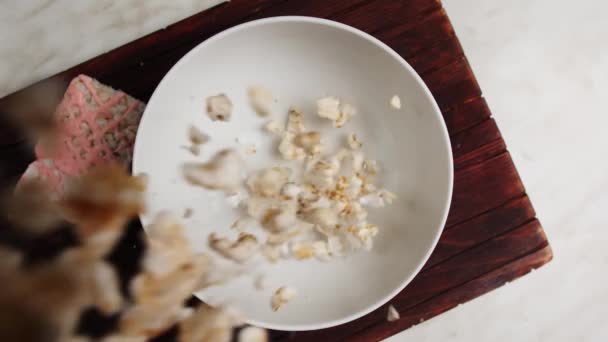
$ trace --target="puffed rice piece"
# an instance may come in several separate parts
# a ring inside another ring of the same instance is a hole
[[[206,102],[206,107],[207,113],[209,117],[212,121],[229,121],[231,118],[233,106],[229,98],[224,94],[218,94],[218,95],[207,97]]]
[[[299,147],[303,148],[311,153],[319,149],[321,139],[320,132],[311,131],[311,132],[300,133],[295,137],[294,141],[295,145],[299,146]]]
[[[340,106],[340,114],[338,118],[334,123],[334,127],[339,128],[341,127],[353,117],[356,113],[356,109],[353,105],[346,103],[341,103]]]
[[[277,311],[285,304],[291,300],[297,295],[297,291],[293,288],[285,286],[282,286],[275,291],[271,299],[271,307],[273,311]]]
[[[255,222],[252,218],[248,217],[244,217],[236,219],[233,223],[232,222],[231,228],[241,232],[248,228],[249,227],[255,224]]]
[[[385,205],[390,204],[398,197],[393,193],[385,189],[381,189],[376,192],[368,194],[360,198],[359,201],[362,205],[377,208],[387,206]]]
[[[279,195],[283,186],[287,183],[292,172],[288,167],[277,166],[259,170],[250,175],[247,181],[247,185],[251,193],[265,197],[270,197]]]
[[[301,134],[306,132],[306,128],[303,121],[303,116],[301,112],[294,108],[290,108],[288,112],[288,117],[286,127],[286,131],[295,134],[293,135]]]
[[[399,110],[397,109],[401,109],[401,101],[398,95],[394,95],[390,100],[390,106],[394,109]]]
[[[224,309],[213,308],[203,303],[195,311],[191,316],[179,324],[179,335],[177,340],[180,342],[197,342],[201,341],[214,342],[230,342],[233,328],[241,324],[241,319],[236,315]]]
[[[294,201],[281,201],[280,203],[267,210],[260,221],[261,225],[268,230],[274,233],[279,233],[285,231],[295,226],[298,222],[296,215],[298,210],[297,205]]]
[[[271,263],[276,263],[281,257],[281,252],[279,247],[277,246],[266,245],[262,248],[261,252],[264,257]]]
[[[361,149],[362,145],[362,144],[358,139],[355,133],[349,133],[347,137],[347,143],[350,148],[354,150],[356,150]]]
[[[264,127],[268,132],[280,135],[284,132],[284,130],[280,123],[274,120],[272,120],[268,122]]]
[[[345,247],[340,237],[336,236],[333,236],[329,235],[327,239],[327,244],[328,250],[330,255],[337,256],[343,256],[345,251]]]
[[[314,241],[312,245],[314,252],[315,257],[320,260],[323,261],[328,261],[331,259],[327,242],[323,241]]]
[[[399,319],[400,319],[400,315],[393,305],[389,305],[388,307],[387,314],[387,321],[389,322],[393,322]]]
[[[270,115],[273,100],[273,96],[271,92],[267,89],[263,87],[259,86],[252,86],[248,88],[248,94],[251,105],[256,112],[258,116],[263,117]]]
[[[311,258],[316,255],[315,254],[315,250],[313,246],[311,244],[299,242],[295,242],[297,243],[294,243],[291,249],[292,249],[293,255],[296,259],[301,260]]]
[[[289,182],[285,183],[281,189],[281,195],[282,195],[288,199],[292,199],[297,198],[299,194],[303,191],[302,187],[295,184],[296,183]]]
[[[353,105],[343,102],[339,99],[333,96],[329,96],[317,100],[317,112],[318,116],[331,120],[333,123],[334,127],[339,128],[343,126],[347,122],[356,114],[356,109]]]
[[[325,118],[335,122],[339,118],[340,114],[340,101],[338,98],[331,96],[325,97],[317,100],[317,113],[321,118]]]
[[[240,330],[238,337],[238,342],[268,342],[268,336],[266,330],[256,327],[252,326],[248,326]]]
[[[301,160],[306,157],[306,153],[304,149],[295,145],[293,141],[295,139],[295,135],[290,132],[285,132],[279,145],[278,150],[282,157],[286,160]]]
[[[338,215],[333,209],[329,208],[315,208],[306,213],[302,218],[307,222],[318,225],[324,227],[330,227],[335,226],[338,222]]]
[[[250,217],[260,221],[264,218],[268,211],[275,208],[275,202],[271,199],[263,197],[257,196],[253,196],[243,201],[244,205],[246,209],[247,213]]]
[[[221,255],[238,263],[243,263],[251,258],[259,249],[259,245],[256,237],[250,234],[241,232],[237,240],[233,242],[226,238],[219,237],[214,233],[210,233],[208,241],[210,247]]]
[[[207,143],[210,139],[210,137],[195,126],[194,125],[190,125],[188,131],[189,141],[190,139],[191,144],[196,145],[201,145]]]
[[[243,168],[243,162],[239,155],[236,151],[229,149],[218,151],[207,163],[186,163],[182,165],[182,171],[185,178],[189,183],[203,187],[212,190],[221,190],[228,193],[232,193],[240,187],[242,179],[241,175]]]

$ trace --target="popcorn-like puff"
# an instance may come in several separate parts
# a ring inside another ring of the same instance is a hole
[[[293,288],[284,286],[276,290],[273,295],[271,299],[271,307],[273,311],[277,311],[285,304],[291,300],[297,295],[297,291]]]
[[[185,163],[182,167],[182,171],[185,178],[188,182],[194,185],[198,185],[211,190],[221,190],[227,193],[233,193],[241,184],[242,179],[241,174],[244,166],[242,160],[236,151],[229,149],[218,151],[207,163]]]
[[[217,95],[208,97],[206,100],[206,107],[207,113],[209,117],[212,121],[230,121],[232,113],[233,107],[232,103],[228,97],[224,94],[219,94]]]

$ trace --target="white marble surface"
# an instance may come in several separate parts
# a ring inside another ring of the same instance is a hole
[[[193,14],[227,0],[42,0],[0,0],[0,97],[39,80],[106,52],[116,47],[171,24]]]
[[[608,312],[608,219],[605,213],[608,208],[608,162],[605,150],[608,146],[608,114],[600,96],[608,87],[608,22],[605,18],[608,2],[592,0],[445,0],[445,5],[506,141],[554,250],[555,258],[550,264],[517,281],[393,337],[389,341],[608,341],[608,329],[605,325]],[[216,1],[212,0],[146,1],[0,0],[0,96],[187,16]]]

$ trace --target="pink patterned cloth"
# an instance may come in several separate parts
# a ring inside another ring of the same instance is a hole
[[[59,126],[58,146],[51,156],[39,143],[35,148],[37,160],[29,165],[21,179],[38,178],[48,185],[58,196],[63,192],[66,180],[72,177],[81,175],[87,170],[96,166],[111,163],[119,163],[128,168],[132,160],[133,145],[140,119],[145,107],[144,103],[120,91],[115,90],[85,75],[80,75],[71,81],[61,102],[56,109],[55,116]]]

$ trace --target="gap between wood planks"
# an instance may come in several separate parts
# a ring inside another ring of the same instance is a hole
[[[459,251],[446,257],[431,264],[427,264],[422,268],[422,272],[424,270],[430,269],[440,264],[448,261],[453,258],[457,257],[471,249],[476,248],[492,240],[510,232],[521,228],[538,219],[534,217],[529,218],[521,224],[505,230],[497,234],[475,243],[471,245],[466,247]]]
[[[530,216],[532,217],[536,217],[536,214],[529,201],[528,195],[524,192],[519,195],[513,197],[509,199],[504,203],[493,208],[482,212],[473,216],[466,220],[462,222],[449,225],[444,228],[444,231],[455,229],[462,225],[465,225],[471,221],[479,218],[485,215],[488,215],[494,211],[498,209],[506,206],[510,203],[525,198],[530,206],[532,212]]]
[[[491,211],[474,217],[460,225],[453,226],[452,230],[445,228],[438,243],[423,269],[433,266],[467,249],[472,248],[501,234],[518,228],[526,224],[535,219],[535,213],[527,195],[522,195],[507,202],[506,204]]]

